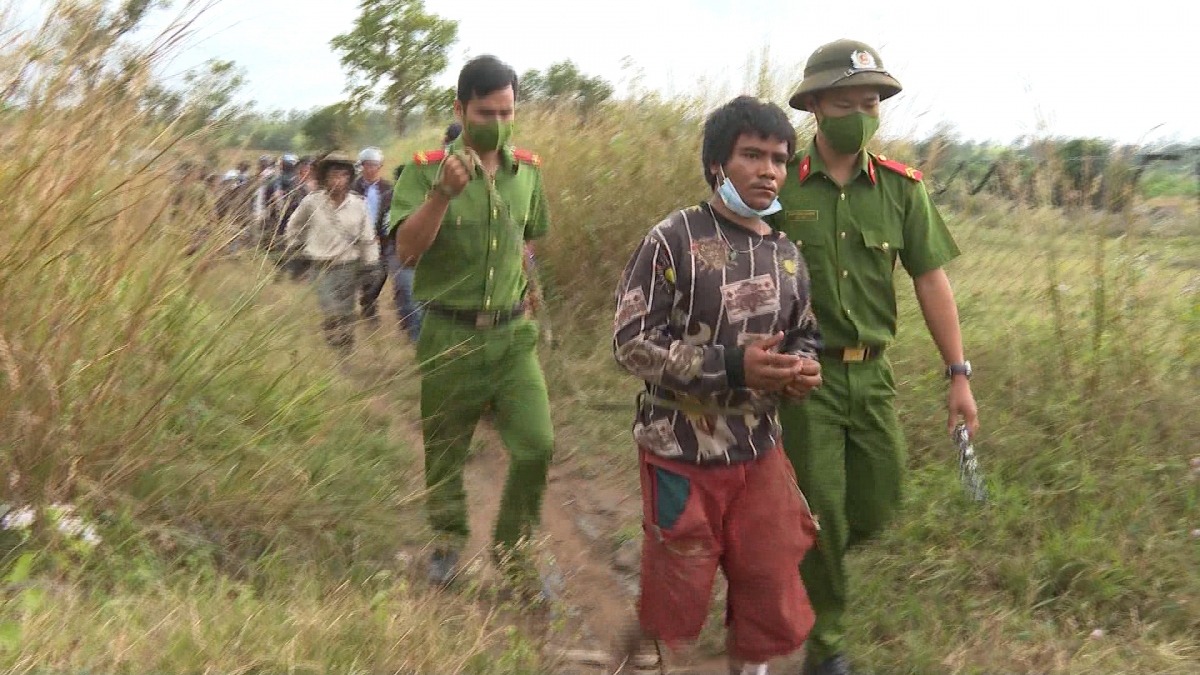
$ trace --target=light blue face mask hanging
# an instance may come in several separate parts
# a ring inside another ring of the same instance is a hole
[[[766,209],[756,210],[747,205],[731,182],[727,179],[722,169],[718,175],[719,181],[718,194],[729,209],[736,214],[742,217],[749,218],[769,216],[781,210],[782,206],[777,198]]]

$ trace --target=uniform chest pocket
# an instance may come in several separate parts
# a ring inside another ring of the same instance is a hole
[[[899,230],[891,231],[870,229],[862,231],[862,239],[869,257],[877,262],[881,272],[889,272],[894,271],[899,253],[904,247],[904,240]]]
[[[448,211],[437,236],[438,241],[456,256],[473,256],[482,250],[486,238],[487,222],[481,219],[481,215],[477,209],[459,207],[455,209],[452,201],[452,206]]]
[[[501,193],[500,202],[496,204],[497,225],[513,232],[522,238],[530,215],[530,196],[526,194],[507,194]]]
[[[829,236],[822,231],[817,223],[813,222],[798,223],[789,222],[784,232],[796,247],[809,270],[810,274],[815,270],[819,270],[826,267],[825,259],[831,255],[833,250],[827,241]]]

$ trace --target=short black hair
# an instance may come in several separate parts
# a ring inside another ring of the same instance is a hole
[[[788,157],[793,156],[796,144],[796,132],[783,109],[774,103],[763,101],[751,96],[744,95],[735,98],[711,113],[705,121],[702,148],[702,161],[705,178],[711,188],[715,189],[717,177],[709,167],[714,163],[722,165],[729,161],[738,138],[745,133],[754,134],[761,138],[776,138],[786,141]]]
[[[485,55],[474,58],[465,65],[460,72],[457,88],[457,100],[464,106],[473,98],[487,96],[493,92],[501,90],[511,85],[515,99],[518,88],[518,78],[514,69],[494,56]]]

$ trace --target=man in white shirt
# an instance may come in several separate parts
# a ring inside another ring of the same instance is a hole
[[[354,341],[355,300],[362,277],[379,275],[379,246],[374,226],[364,198],[351,192],[350,187],[354,174],[354,161],[342,152],[331,152],[316,165],[315,174],[322,189],[304,198],[286,225],[285,236],[291,246],[298,248],[303,256],[311,261],[318,274],[318,298],[323,316],[323,327],[327,342],[344,356],[353,351]]]

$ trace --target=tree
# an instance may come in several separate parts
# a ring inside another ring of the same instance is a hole
[[[544,73],[534,70],[528,70],[521,77],[520,86],[522,98],[533,102],[571,103],[579,105],[585,112],[612,97],[614,90],[612,85],[599,76],[585,76],[571,60],[551,64]]]
[[[185,74],[184,79],[187,92],[182,111],[185,132],[197,131],[207,126],[229,121],[250,108],[250,104],[234,104],[234,98],[245,83],[244,71],[232,61],[214,59],[210,59],[200,68],[192,70]]]
[[[142,107],[154,122],[167,123],[176,119],[184,108],[184,97],[182,93],[168,88],[160,84],[152,83],[146,87],[141,96]]]
[[[457,90],[453,86],[442,89],[434,88],[429,91],[422,105],[427,121],[444,120],[453,117],[453,104],[457,96]]]
[[[348,89],[351,104],[358,108],[375,101],[383,103],[392,114],[397,131],[402,133],[411,112],[428,100],[432,89],[432,79],[446,69],[448,63],[447,52],[457,39],[458,23],[426,13],[422,0],[360,0],[360,14],[350,32],[336,36],[331,42],[351,80]]]
[[[314,145],[324,151],[329,151],[347,146],[357,130],[358,125],[350,105],[344,102],[327,106],[316,111],[306,119],[302,126],[302,132]]]

